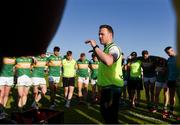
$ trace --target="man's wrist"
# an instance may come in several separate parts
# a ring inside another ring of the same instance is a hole
[[[96,44],[93,48],[94,51],[96,48],[99,48],[98,44],[97,46]]]

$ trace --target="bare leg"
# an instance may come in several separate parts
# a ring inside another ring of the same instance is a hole
[[[6,106],[8,99],[11,88],[10,86],[5,86],[4,95],[4,99],[3,104],[5,108]]]
[[[25,106],[27,101],[27,97],[29,92],[29,88],[31,87],[25,87],[23,88],[24,94],[22,98],[23,104],[22,106]]]

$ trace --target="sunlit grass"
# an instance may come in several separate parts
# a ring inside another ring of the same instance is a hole
[[[65,108],[64,105],[65,104],[62,84],[63,83],[59,84],[59,89],[58,89],[56,101],[57,101],[57,105],[56,109],[59,110],[64,111],[64,122],[68,124],[77,123],[82,123],[99,124],[103,124],[104,122],[99,111],[100,107],[99,105],[95,105],[91,104],[90,106],[84,105],[80,105],[78,104],[77,91],[77,87],[76,85],[75,93],[72,100],[71,107],[70,109]],[[167,124],[175,121],[173,120],[166,120],[162,119],[162,117],[161,112],[153,113],[155,114],[149,112],[146,108],[146,104],[144,102],[145,98],[145,94],[144,90],[142,91],[141,92],[141,98],[142,102],[140,103],[140,107],[134,108],[132,109],[128,107],[124,108],[120,107],[119,114],[119,122],[124,124],[128,123],[145,124],[145,123],[152,124]],[[17,92],[17,88],[15,87],[11,91],[7,106],[6,112],[9,114],[14,111],[17,111],[17,101],[18,97]],[[49,88],[47,94],[40,102],[40,106],[44,108],[48,108],[50,105]],[[30,108],[33,101],[33,96],[32,89],[31,89],[28,96],[28,100],[27,104],[26,109]],[[163,98],[163,91],[161,91],[160,96],[160,102],[162,106]],[[91,85],[89,88],[89,97],[91,93]],[[176,107],[179,103],[176,97]],[[175,107],[176,112],[180,110],[176,109]]]

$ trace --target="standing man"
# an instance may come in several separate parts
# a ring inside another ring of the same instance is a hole
[[[0,117],[3,113],[4,115],[4,109],[6,106],[8,99],[11,88],[13,86],[14,80],[14,76],[13,78],[14,74],[13,70],[15,63],[15,58],[8,57],[4,57],[3,59],[3,63],[2,68],[0,72]]]
[[[44,97],[47,91],[45,76],[45,68],[47,64],[47,58],[45,53],[44,51],[41,55],[33,58],[34,59],[33,68],[32,77],[32,81],[34,89],[34,101],[32,105],[32,107],[37,108],[38,108],[38,103],[43,95]]]
[[[140,91],[143,90],[142,79],[142,63],[141,61],[137,59],[137,54],[136,52],[132,52],[130,56],[131,56],[131,60],[129,64],[128,63],[129,75],[128,87],[130,91],[129,95],[130,97],[130,102],[132,107],[135,107],[135,103],[139,104],[140,102]],[[134,101],[136,100],[137,102]]]
[[[65,57],[65,59],[63,59],[62,63],[62,67],[63,71],[62,69],[63,73],[62,71],[63,76],[63,80],[64,94],[66,102],[65,107],[69,108],[70,107],[70,103],[73,95],[75,82],[76,68],[77,67],[76,62],[72,57],[72,51],[68,51]]]
[[[86,57],[85,53],[81,53],[80,55],[80,59],[77,61],[77,65],[78,81],[78,92],[79,102],[81,103],[83,101],[83,97],[84,97],[84,101],[87,101],[88,90],[89,80],[89,74],[88,70],[89,66],[89,60],[86,59]],[[82,93],[82,89],[84,88],[84,90]]]
[[[147,107],[150,112],[154,111],[155,94],[155,89],[156,73],[155,69],[156,67],[156,61],[154,57],[153,56],[149,56],[149,52],[147,50],[143,50],[142,53],[142,58],[143,56],[142,60],[143,76],[143,78],[145,90],[146,97]]]
[[[32,84],[31,76],[32,62],[32,58],[28,57],[23,57],[25,56],[16,58],[16,65],[15,65],[17,72],[17,80],[18,92],[19,96],[18,105],[20,111],[22,111],[23,110],[25,105],[26,105],[28,93],[29,93],[29,90]]]
[[[170,110],[169,115],[172,119],[174,116],[174,109],[175,99],[176,83],[178,72],[177,73],[176,60],[176,54],[172,47],[169,46],[164,49],[164,50],[169,57],[167,61],[168,75],[168,80],[167,85],[169,89],[169,94]]]
[[[55,48],[54,46],[54,55],[52,55],[48,58],[49,74],[49,79],[50,95],[51,104],[50,108],[55,108],[56,104],[55,103],[55,97],[58,85],[58,84],[60,81],[60,75],[62,63],[62,58],[59,54],[60,50],[60,48],[56,46]]]
[[[91,75],[91,79],[92,93],[92,98],[93,102],[96,102],[98,98],[97,97],[97,83],[96,85],[97,81],[98,69],[99,62],[97,57],[94,52],[92,55],[92,58],[90,62]]]
[[[156,103],[155,107],[156,106],[153,112],[156,112],[157,111],[159,106],[160,106],[159,103],[159,96],[162,89],[163,89],[164,93],[163,91],[164,100],[164,104],[162,113],[163,117],[166,117],[168,115],[167,108],[168,103],[169,99],[169,93],[168,95],[169,91],[167,85],[167,63],[166,59],[165,59],[161,57],[160,58],[159,57],[157,61],[156,74],[157,74],[156,79],[156,84],[155,99],[155,105]]]
[[[92,46],[94,51],[97,55],[100,61],[98,71],[98,84],[101,88],[101,92],[100,107],[101,114],[105,121],[105,123],[118,123],[118,119],[119,103],[120,96],[121,90],[123,86],[124,82],[123,83],[122,63],[122,53],[118,46],[113,42],[113,35],[114,35],[112,27],[108,25],[101,25],[99,28],[99,39],[101,44],[104,45],[104,50],[100,49],[95,40],[89,40],[85,42],[88,43]]]

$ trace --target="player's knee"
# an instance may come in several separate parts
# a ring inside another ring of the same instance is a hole
[[[22,98],[24,95],[24,93],[19,93],[19,98]]]

